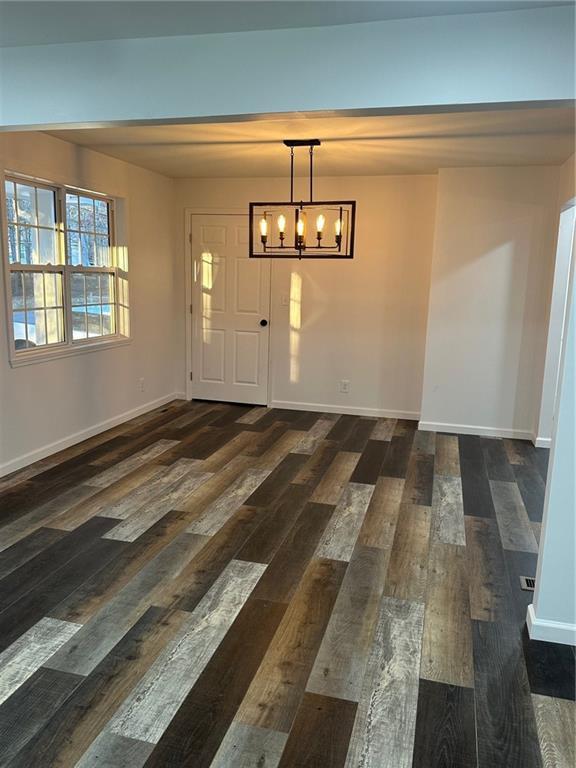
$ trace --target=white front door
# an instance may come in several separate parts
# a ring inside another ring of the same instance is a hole
[[[194,398],[267,405],[270,295],[270,259],[249,259],[248,254],[248,215],[192,215],[192,392]]]

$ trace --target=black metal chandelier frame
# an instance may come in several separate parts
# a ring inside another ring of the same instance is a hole
[[[290,150],[290,201],[250,202],[249,207],[249,257],[254,258],[283,258],[352,259],[354,255],[356,201],[349,200],[331,201],[315,201],[313,197],[314,167],[314,148],[322,144],[318,139],[288,139],[283,142]],[[258,233],[256,220],[259,211],[266,222],[268,216],[273,214],[274,209],[294,210],[294,244],[288,244],[288,238],[283,230],[278,231],[278,244],[271,244],[267,231]],[[309,147],[309,201],[294,201],[294,149],[301,147]],[[305,230],[306,214],[312,210],[319,211],[323,210],[336,212],[336,226],[333,243],[326,244],[326,237],[323,231],[317,231],[315,237],[308,238]],[[298,223],[303,220],[300,229]]]

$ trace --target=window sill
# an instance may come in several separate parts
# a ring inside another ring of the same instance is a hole
[[[133,339],[126,337],[121,337],[106,341],[80,344],[73,346],[66,346],[55,349],[49,350],[28,351],[24,353],[16,354],[12,355],[10,362],[10,367],[15,368],[38,363],[48,362],[57,359],[112,349],[129,345]]]

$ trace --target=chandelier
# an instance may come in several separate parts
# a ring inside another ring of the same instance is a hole
[[[355,218],[356,201],[313,201],[313,175],[314,149],[322,143],[317,139],[301,139],[283,141],[290,150],[290,200],[285,202],[254,202],[249,204],[249,256],[255,258],[269,257],[282,258],[354,258]],[[309,201],[294,202],[294,151],[295,147],[309,147]]]

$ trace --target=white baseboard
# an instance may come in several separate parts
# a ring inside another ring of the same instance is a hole
[[[527,440],[533,440],[533,434],[529,431],[519,430],[504,428],[487,427],[462,424],[441,423],[437,422],[420,421],[418,427],[421,431],[429,431],[455,433],[488,437],[509,438]]]
[[[299,410],[317,412],[336,413],[338,414],[388,418],[417,420],[419,417],[419,412],[405,411],[400,411],[385,409],[375,409],[351,406],[335,405],[320,403],[311,403],[288,401],[273,400],[268,407],[290,410]]]
[[[175,392],[125,412],[92,426],[18,457],[0,466],[0,478],[40,460],[83,441],[89,438],[163,405],[176,399],[186,399],[185,393]]]
[[[526,621],[529,635],[532,640],[538,640],[576,646],[576,625],[548,620],[538,619],[535,614],[534,609],[534,604],[529,604],[527,612],[527,617]]]
[[[551,448],[551,444],[552,442],[551,438],[537,437],[532,439],[536,448]]]

